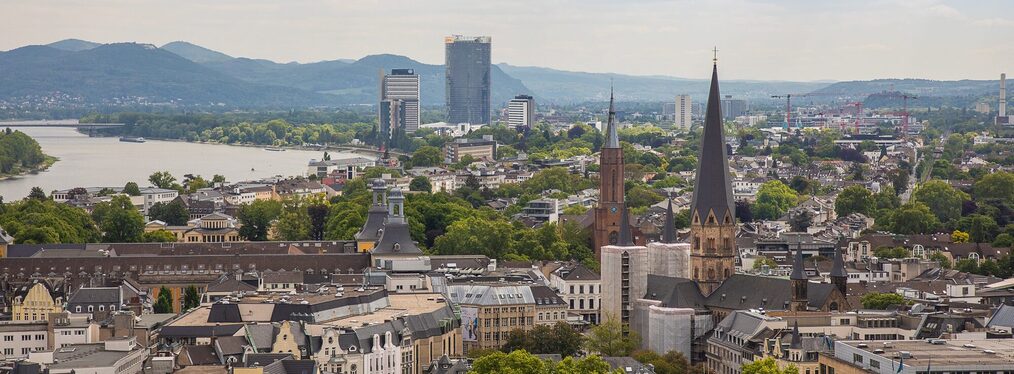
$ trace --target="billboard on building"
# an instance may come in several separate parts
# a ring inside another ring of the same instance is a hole
[[[462,337],[462,341],[477,341],[478,333],[478,308],[461,308],[461,315]]]

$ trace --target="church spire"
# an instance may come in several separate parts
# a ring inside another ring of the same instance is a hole
[[[797,248],[795,255],[795,259],[793,262],[793,267],[792,272],[790,278],[792,280],[807,280],[804,269],[804,264],[802,251],[801,244]]]
[[[790,343],[790,348],[797,349],[801,348],[801,342],[802,344],[798,323],[798,318],[794,323]]]
[[[606,135],[606,141],[603,147],[606,148],[620,148],[618,137],[618,134],[615,122],[615,114],[613,88],[611,85],[610,90],[610,97]]]
[[[665,216],[663,232],[662,241],[664,243],[676,243],[674,221],[674,216],[672,202],[672,198],[673,197],[669,196],[667,210]]]
[[[624,206],[622,213],[619,225],[620,225],[617,244],[619,246],[633,246],[634,244],[630,227],[628,214],[628,210]]]
[[[733,198],[728,163],[728,155],[723,130],[724,123],[721,108],[721,97],[719,87],[717,71],[717,57],[716,57],[711,83],[702,138],[700,145],[700,152],[699,163],[695,179],[693,199],[691,206],[691,218],[696,214],[702,222],[707,220],[709,212],[713,212],[717,221],[722,223],[727,214],[730,219],[734,218]]]

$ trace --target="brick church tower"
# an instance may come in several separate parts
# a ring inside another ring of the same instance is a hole
[[[723,132],[723,117],[721,111],[721,98],[719,90],[716,59],[714,65],[702,139],[700,145],[699,163],[696,175],[691,210],[690,238],[691,276],[697,283],[702,293],[706,296],[710,294],[735,273],[735,260],[737,256],[736,239],[737,226],[728,163],[728,154]]]
[[[600,152],[600,193],[598,205],[594,211],[593,236],[593,248],[597,259],[601,261],[601,247],[607,245],[619,245],[621,224],[630,224],[623,219],[627,216],[623,214],[626,209],[624,198],[624,163],[623,152],[619,142],[615,119],[614,99],[611,88],[609,110],[605,141]]]

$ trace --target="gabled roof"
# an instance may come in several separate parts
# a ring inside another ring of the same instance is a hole
[[[601,278],[599,274],[589,269],[582,264],[578,263],[574,263],[576,264],[563,266],[554,271],[561,279],[571,281],[579,281],[600,280]]]
[[[117,287],[83,287],[73,294],[68,301],[69,304],[113,304],[117,305],[121,304],[120,293],[120,289]]]
[[[703,222],[706,218],[709,211],[713,211],[716,218],[720,221],[727,215],[734,217],[733,197],[729,174],[728,157],[723,129],[724,125],[721,110],[721,104],[716,63],[713,69],[709,98],[708,98],[704,128],[700,148],[699,166],[696,173],[691,213],[697,212]]]
[[[645,299],[656,300],[660,301],[664,307],[677,308],[683,308],[706,309],[705,299],[696,283],[690,279],[682,278],[670,277],[648,274]]]

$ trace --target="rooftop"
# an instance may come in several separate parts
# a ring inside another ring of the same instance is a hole
[[[943,344],[932,344],[924,340],[875,342],[863,342],[857,341],[839,342],[852,348],[872,352],[882,349],[883,353],[874,353],[890,361],[898,361],[902,352],[907,352],[912,356],[904,358],[904,365],[918,368],[933,365],[935,370],[937,366],[973,368],[971,367],[996,366],[1011,367],[1014,363],[1014,340],[1008,339],[984,339],[982,340],[942,340]]]

